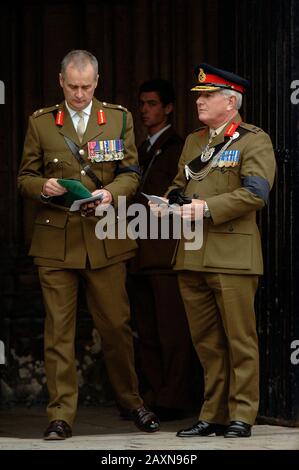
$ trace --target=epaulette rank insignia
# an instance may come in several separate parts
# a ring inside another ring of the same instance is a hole
[[[34,117],[36,117],[41,114],[44,110],[45,109],[38,109],[40,110],[36,110],[33,114]]]
[[[240,123],[240,127],[244,128],[245,129],[254,133],[262,132],[262,129],[256,126],[251,124],[245,123],[241,122],[243,123]]]
[[[204,132],[208,130],[208,127],[206,126],[202,126],[200,127],[199,127],[193,130],[192,133],[195,133],[200,132],[200,133]]]
[[[104,107],[106,107],[116,109],[123,111],[128,112],[127,108],[125,108],[125,107],[121,105],[113,104],[105,102],[102,103]]]
[[[33,112],[33,117],[36,118],[46,113],[48,113],[53,111],[59,106],[58,104],[53,106],[45,108],[42,108]]]

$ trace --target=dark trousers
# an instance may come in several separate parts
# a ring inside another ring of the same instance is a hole
[[[188,324],[179,290],[176,274],[161,271],[144,275],[135,274],[130,276],[128,281],[133,322],[138,335],[137,348],[137,355],[140,361],[139,372],[141,391],[146,403],[151,406],[184,410],[194,409],[200,403],[200,397],[196,396],[198,392],[198,385],[196,385],[200,375],[200,366],[193,348]]]

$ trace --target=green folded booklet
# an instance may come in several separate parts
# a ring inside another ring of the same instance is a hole
[[[100,200],[104,197],[101,193],[97,195],[93,196],[91,192],[78,180],[72,179],[58,179],[57,182],[68,190],[63,196],[65,205],[69,207],[71,212],[75,211],[80,210],[81,204],[98,200]]]
[[[62,186],[66,188],[68,192],[64,194],[66,205],[70,206],[75,200],[78,200],[86,198],[92,197],[92,195],[90,191],[78,180],[72,179],[58,179],[57,182]]]

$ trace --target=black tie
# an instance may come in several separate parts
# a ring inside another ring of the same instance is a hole
[[[145,145],[145,151],[148,152],[149,152],[149,151],[151,148],[152,147],[151,142],[149,136],[146,140]]]

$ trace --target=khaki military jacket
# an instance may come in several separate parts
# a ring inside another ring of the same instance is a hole
[[[269,191],[273,184],[276,165],[272,144],[268,135],[262,130],[252,125],[241,122],[241,118],[239,114],[230,122],[239,122],[243,136],[232,143],[227,150],[238,150],[238,162],[236,166],[228,165],[214,167],[207,176],[200,181],[191,179],[187,182],[184,167],[201,154],[209,139],[209,131],[207,127],[202,128],[194,132],[187,137],[179,163],[179,170],[169,191],[176,187],[185,188],[185,193],[188,197],[206,200],[212,217],[204,219],[203,236],[203,245],[201,249],[194,251],[188,251],[184,249],[185,239],[180,240],[174,260],[176,269],[237,274],[262,274],[263,266],[260,235],[256,222],[256,211],[261,209],[265,206]],[[225,142],[224,134],[231,124],[229,123],[213,141],[213,146]]]
[[[70,268],[85,268],[87,256],[92,268],[100,268],[132,257],[137,246],[135,241],[129,239],[121,240],[106,239],[100,241],[95,235],[95,228],[98,218],[94,217],[81,217],[79,212],[69,212],[68,207],[56,204],[53,197],[48,203],[41,200],[42,185],[50,178],[71,178],[80,180],[91,192],[97,189],[94,183],[84,172],[64,140],[64,136],[68,137],[85,152],[83,158],[89,162],[87,145],[88,141],[98,141],[120,139],[124,130],[124,158],[118,161],[90,162],[91,169],[102,182],[105,189],[111,192],[115,205],[120,194],[130,199],[135,195],[139,182],[137,151],[135,145],[132,116],[124,107],[97,101],[94,97],[88,125],[81,144],[64,103],[35,112],[30,118],[18,178],[18,185],[22,195],[40,202],[40,207],[36,218],[30,253],[37,265]],[[57,125],[55,120],[58,109],[64,112],[63,126]],[[98,119],[98,110],[103,110],[106,122],[102,123]]]

